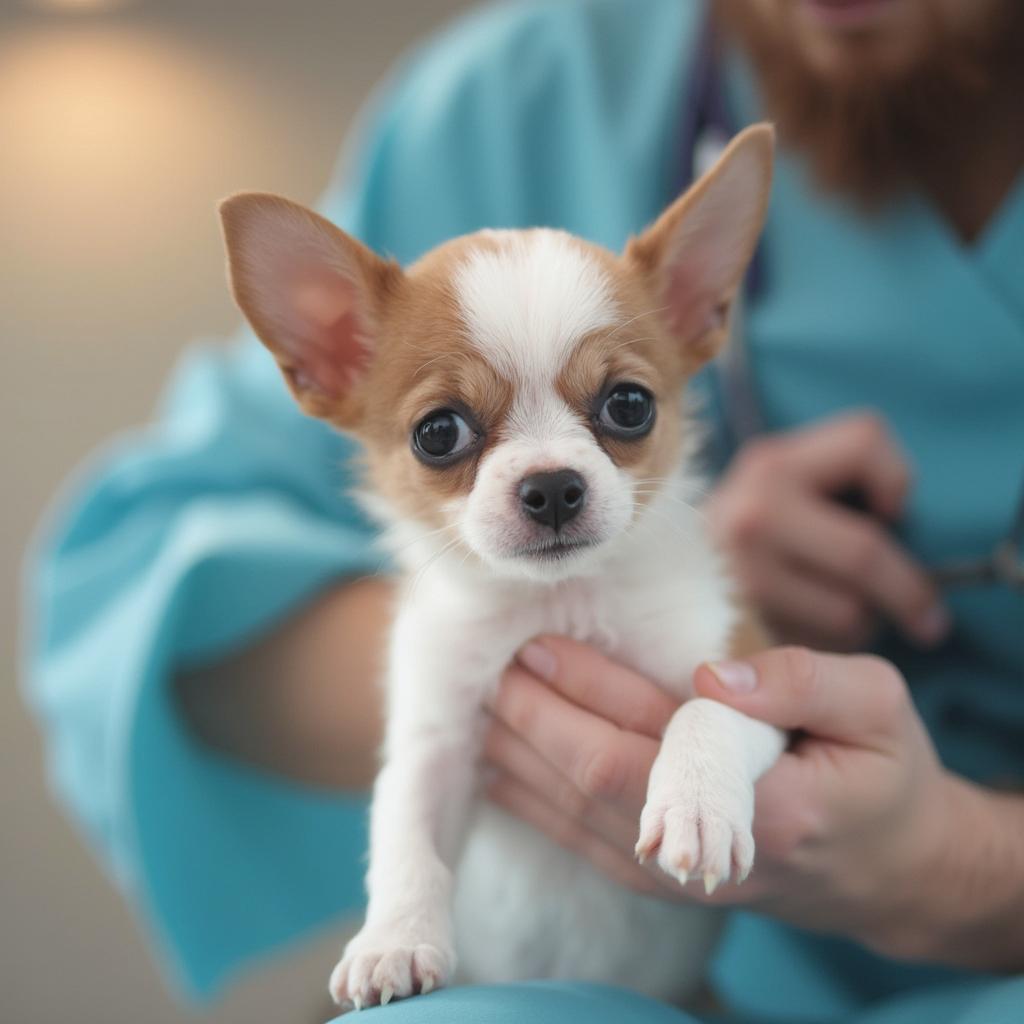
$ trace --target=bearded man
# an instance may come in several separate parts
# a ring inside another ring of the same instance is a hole
[[[407,63],[378,102],[324,212],[375,249],[407,262],[450,236],[486,227],[555,225],[618,249],[677,193],[715,141],[763,117],[777,123],[780,147],[767,227],[725,364],[702,383],[718,473],[708,514],[749,595],[788,646],[696,674],[697,691],[794,731],[794,745],[757,789],[758,862],[751,880],[712,897],[737,909],[713,972],[719,1001],[736,1019],[951,1024],[1024,1020],[1024,911],[1024,734],[1024,601],[1019,503],[1024,463],[1024,6],[1012,0],[725,0],[713,10],[694,0],[570,0],[497,6],[471,16]],[[362,790],[371,776],[379,721],[374,677],[391,598],[385,579],[353,580],[377,567],[368,529],[335,479],[349,445],[295,413],[262,349],[246,335],[231,352],[198,354],[182,373],[161,421],[102,465],[40,557],[32,683],[44,698],[62,791],[138,893],[192,987],[206,992],[238,964],[361,903]],[[656,900],[706,899],[631,857],[646,777],[672,704],[648,681],[563,638],[542,638],[506,673],[487,744],[495,801]],[[398,1020],[680,1022],[683,1012],[588,984],[456,989],[376,1011]],[[235,761],[229,771],[184,735],[182,726]]]

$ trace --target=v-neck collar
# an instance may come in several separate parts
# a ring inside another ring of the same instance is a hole
[[[950,260],[958,264],[977,281],[1018,325],[1024,328],[1024,170],[1022,170],[978,237],[966,244],[956,233],[949,221],[923,193],[917,192],[894,202],[878,215],[892,224],[904,219],[929,234]],[[737,122],[744,125],[764,116],[763,106],[753,70],[744,55],[734,46],[726,51],[724,81],[727,105],[740,114]],[[824,200],[826,206],[837,210],[849,206],[840,196]],[[806,158],[800,155],[799,162],[806,166]]]
[[[896,204],[911,214],[915,221],[932,235],[935,244],[942,247],[950,258],[981,279],[1003,305],[1009,307],[1015,319],[1024,326],[1024,170],[1018,176],[978,237],[970,242],[963,242],[942,212],[922,193],[915,193]]]
[[[1020,320],[1024,325],[1024,172],[1020,172],[1015,183],[978,241],[976,255],[985,272],[1006,301],[1013,306]]]

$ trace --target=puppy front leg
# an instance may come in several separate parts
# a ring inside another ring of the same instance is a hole
[[[751,831],[754,807],[754,783],[777,759],[786,746],[786,733],[712,700],[697,698],[684,703],[671,718],[649,778],[647,800],[642,813],[636,853],[641,862],[656,853],[659,866],[683,884],[692,876],[702,877],[708,894],[733,875],[742,882],[753,866],[754,843]]]
[[[390,730],[387,758],[375,784],[371,814],[370,859],[367,882],[369,900],[365,925],[349,943],[328,985],[332,996],[339,1004],[347,999],[360,1008],[430,990],[446,983],[455,965],[451,918],[452,871],[473,790],[475,746],[469,721],[460,730],[450,721],[441,730],[428,727]]]

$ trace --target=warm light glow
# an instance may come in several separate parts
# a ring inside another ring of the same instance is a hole
[[[212,154],[224,148],[220,134],[231,119],[227,109],[231,88],[215,66],[202,62],[171,38],[123,26],[77,22],[60,28],[53,25],[0,40],[0,124],[4,141],[0,172],[0,188],[8,195],[29,193],[31,203],[11,204],[4,230],[48,251],[47,259],[54,271],[64,262],[130,252],[143,243],[137,236],[136,220],[143,218],[150,232],[175,229],[180,204],[209,170]]]
[[[0,36],[0,321],[5,325],[0,342],[6,352],[13,332],[26,339],[45,337],[58,353],[61,345],[83,343],[80,333],[91,328],[91,346],[134,344],[121,333],[123,324],[146,324],[150,316],[158,317],[166,336],[181,342],[172,324],[191,324],[189,306],[196,294],[205,295],[226,327],[232,320],[223,275],[216,200],[244,188],[286,191],[280,184],[295,180],[295,154],[308,145],[300,93],[203,40],[203,36],[100,15],[28,19]]]
[[[81,12],[106,11],[125,6],[131,0],[32,0],[33,6],[57,12]]]

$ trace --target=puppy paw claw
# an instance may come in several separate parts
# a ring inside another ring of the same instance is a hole
[[[349,943],[341,960],[333,972],[329,987],[335,1002],[342,1007],[350,1002],[355,1010],[378,1005],[383,1006],[419,993],[426,993],[443,984],[450,975],[454,962],[454,957],[447,941],[438,941],[432,936],[416,934],[401,926],[390,928],[377,926],[365,929]],[[433,941],[422,941],[425,937]]]
[[[732,877],[741,880],[749,874],[753,859],[754,846],[750,831],[750,815],[728,800],[720,804],[699,797],[667,799],[663,794],[656,803],[650,802],[642,814],[641,839],[636,846],[641,862],[656,851],[658,866],[683,886],[695,877],[702,879],[705,891],[709,896]]]

